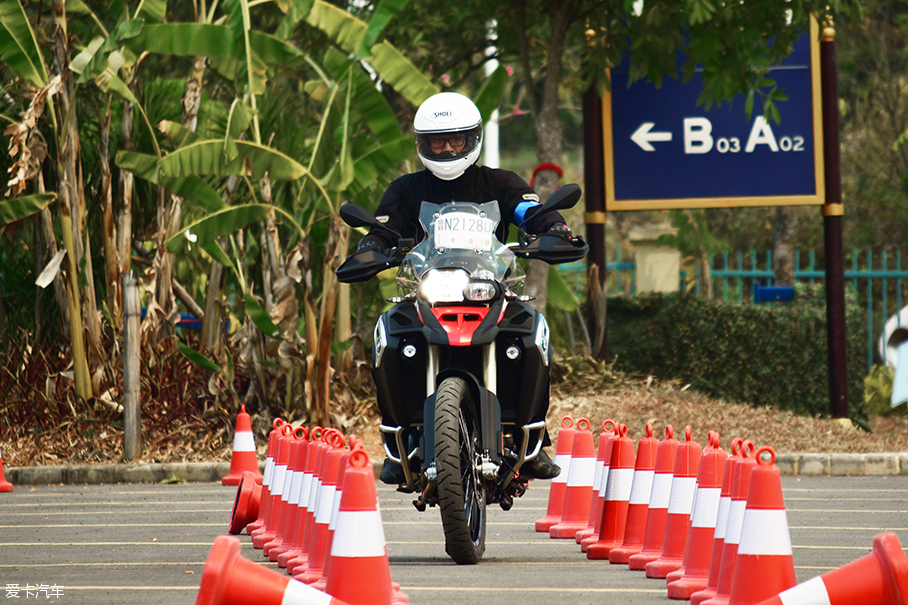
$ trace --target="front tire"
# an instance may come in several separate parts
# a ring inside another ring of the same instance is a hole
[[[436,394],[435,425],[435,455],[440,509],[446,541],[446,551],[457,564],[474,564],[483,556],[485,544],[486,518],[486,505],[481,470],[479,425],[467,383],[462,378],[450,377],[441,383]]]

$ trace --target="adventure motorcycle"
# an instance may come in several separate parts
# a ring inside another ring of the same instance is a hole
[[[521,295],[523,272],[516,258],[539,259],[551,264],[575,261],[585,256],[589,248],[580,237],[546,234],[531,236],[520,229],[518,243],[504,245],[494,235],[501,217],[497,201],[480,204],[453,201],[441,205],[422,202],[419,216],[426,236],[418,245],[411,239],[399,239],[398,247],[382,252],[371,248],[352,255],[335,271],[340,282],[364,282],[386,268],[398,266],[397,284],[402,295],[388,300],[395,304],[379,318],[374,330],[373,375],[385,420],[380,428],[388,458],[402,467],[404,479],[398,490],[420,494],[414,504],[419,511],[439,504],[446,540],[446,550],[456,563],[476,563],[485,551],[486,503],[497,503],[507,511],[526,490],[528,477],[519,475],[521,466],[541,451],[549,395],[550,333],[545,318],[526,303],[533,297]],[[579,185],[561,186],[544,204],[541,212],[573,207],[581,195]],[[339,210],[343,220],[352,227],[382,226],[371,212],[349,203]]]

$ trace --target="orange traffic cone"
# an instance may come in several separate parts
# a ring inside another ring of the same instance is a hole
[[[389,562],[380,512],[377,507],[377,496],[373,469],[368,456],[362,449],[351,452],[344,476],[344,487],[338,511],[337,524],[331,550],[331,571],[325,588],[328,593],[353,605],[388,605],[394,601],[391,582]]]
[[[649,505],[655,471],[656,457],[659,441],[653,437],[653,424],[646,424],[646,437],[640,440],[638,444],[633,480],[629,501],[624,536],[621,544],[609,551],[609,562],[613,564],[627,564],[631,556],[640,552],[643,548]]]
[[[309,584],[318,580],[322,575],[324,567],[330,522],[334,508],[334,502],[337,490],[336,486],[339,472],[339,465],[343,453],[344,439],[340,433],[336,433],[330,441],[331,448],[324,455],[322,467],[319,475],[320,481],[309,544],[307,562],[304,570],[302,566],[295,568],[293,574],[294,578]]]
[[[229,473],[221,479],[221,484],[234,486],[239,484],[243,471],[252,472],[261,483],[263,476],[259,471],[257,453],[249,415],[245,409],[245,405],[241,405],[241,410],[236,419],[232,457]]]
[[[726,452],[719,447],[719,433],[710,430],[708,437],[708,445],[703,451],[698,471],[696,497],[691,515],[682,568],[667,575],[667,589],[668,597],[673,599],[688,600],[694,592],[704,589],[707,584],[711,559],[725,467]]]
[[[321,590],[325,590],[327,586],[327,579],[331,571],[331,550],[336,527],[340,504],[343,495],[345,471],[348,465],[349,457],[352,451],[356,449],[362,449],[362,442],[354,438],[350,438],[350,450],[342,450],[339,466],[334,504],[328,528],[328,535],[326,547],[326,555],[324,567],[321,578],[316,581],[313,586]]]
[[[736,563],[729,601],[729,605],[754,605],[795,585],[796,579],[789,530],[782,491],[779,469],[774,464],[777,455],[771,447],[764,446],[756,451],[756,465],[752,472],[741,538],[738,548]],[[763,458],[762,454],[768,454],[769,460]]]
[[[241,533],[251,521],[257,517],[261,499],[262,485],[257,482],[255,476],[250,471],[244,471],[241,477],[231,515],[228,532],[235,535]]]
[[[629,570],[644,570],[648,563],[656,560],[661,556],[666,522],[678,442],[673,439],[673,425],[667,425],[665,431],[665,438],[661,440],[657,449],[656,464],[648,510],[643,547],[640,552],[628,558]]]
[[[602,509],[604,506],[605,498],[608,488],[609,467],[612,455],[613,446],[615,441],[619,436],[618,425],[613,425],[613,429],[606,434],[606,443],[605,447],[603,471],[598,492],[596,495],[598,512],[597,516],[594,520],[593,529],[592,533],[588,537],[580,539],[581,552],[587,552],[589,546],[599,541],[602,518]]]
[[[563,417],[557,438],[555,462],[561,469],[560,474],[551,481],[546,516],[535,522],[535,531],[540,532],[546,532],[561,520],[568,476],[570,471],[571,455],[575,431],[573,419],[570,415]]]
[[[603,482],[607,481],[610,458],[610,439],[614,440],[616,424],[613,420],[607,419],[603,423],[597,446],[597,459],[590,508],[590,512],[587,527],[576,534],[575,539],[578,544],[582,544],[584,540],[591,537],[596,532],[596,528],[604,501],[604,495]],[[581,550],[585,552],[585,546]]]
[[[273,562],[277,562],[279,556],[292,548],[291,538],[298,501],[298,497],[304,471],[305,458],[301,458],[301,453],[307,449],[309,433],[308,428],[301,428],[294,431],[294,440],[291,442],[287,468],[280,496],[280,514],[276,516],[276,525],[274,538],[263,546],[263,553]]]
[[[752,471],[756,463],[754,456],[755,449],[753,443],[746,440],[742,446],[743,457],[735,463],[734,475],[732,487],[732,496],[729,507],[729,513],[716,593],[713,597],[700,602],[700,605],[728,605],[732,581],[736,564],[738,546],[740,542],[744,521],[746,506]]]
[[[2,455],[2,451],[0,451],[0,492],[9,492],[13,491],[13,485],[6,480],[3,466]]]
[[[633,440],[627,437],[627,426],[621,423],[618,428],[619,437],[613,441],[606,493],[601,515],[599,538],[597,542],[589,545],[586,553],[588,559],[608,559],[611,550],[621,544],[624,535],[630,496],[633,481],[635,457]]]
[[[696,605],[716,595],[729,511],[731,498],[735,464],[742,456],[743,439],[737,437],[732,440],[731,454],[725,459],[720,500],[715,530],[707,584],[705,589],[693,593],[690,600],[692,605]]]
[[[782,605],[796,603],[800,605],[904,605],[908,602],[908,562],[897,536],[892,533],[882,533],[874,536],[872,553],[832,571],[792,587],[763,602],[759,605]]]
[[[687,426],[685,430],[685,441],[678,446],[669,504],[667,512],[663,549],[660,558],[647,564],[646,569],[646,577],[662,579],[669,573],[676,570],[682,565],[684,551],[697,484],[696,475],[701,455],[700,443],[693,441],[691,427]]]
[[[561,539],[575,538],[576,534],[586,528],[588,522],[590,503],[596,464],[596,453],[594,447],[590,421],[582,417],[577,423],[577,428],[573,441],[570,466],[566,488],[561,520],[549,529],[550,538]]]
[[[270,508],[271,499],[270,496],[270,488],[274,467],[274,455],[277,441],[285,421],[280,418],[275,418],[273,422],[273,428],[269,435],[269,440],[266,452],[266,461],[263,476],[261,502],[258,517],[251,523],[247,524],[246,529],[247,535],[251,535],[255,531],[261,528],[265,522],[265,514]],[[270,511],[268,515],[270,519]]]
[[[253,547],[260,550],[269,542],[274,539],[281,512],[281,497],[286,476],[294,430],[290,424],[283,424],[275,444],[274,465],[270,486],[269,506],[265,511],[264,525],[251,533]]]
[[[291,579],[269,568],[255,563],[241,556],[239,539],[231,536],[219,536],[215,541],[205,565],[198,595],[196,601],[196,605],[345,605],[342,601],[303,583]]]

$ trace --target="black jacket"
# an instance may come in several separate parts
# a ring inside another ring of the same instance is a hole
[[[385,224],[405,237],[414,238],[417,242],[423,239],[424,234],[419,222],[419,211],[422,201],[439,204],[451,201],[463,201],[479,203],[498,201],[502,217],[496,232],[499,241],[506,242],[510,223],[516,223],[513,212],[521,202],[539,202],[538,196],[526,182],[514,172],[482,166],[472,165],[457,179],[446,181],[438,178],[428,170],[402,176],[391,183],[380,201],[376,214],[380,221],[387,217]],[[529,233],[543,233],[553,224],[566,222],[560,214],[553,211],[529,220],[525,226]],[[378,242],[384,249],[397,245],[396,239],[388,230],[376,227],[364,238],[362,242]]]

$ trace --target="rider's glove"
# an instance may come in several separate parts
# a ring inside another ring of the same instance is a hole
[[[383,248],[379,242],[373,241],[362,240],[358,245],[357,252],[362,252],[370,250],[374,250],[378,252],[383,252]]]
[[[556,235],[570,242],[572,235],[572,230],[566,224],[562,223],[555,223],[549,227],[546,233]]]

